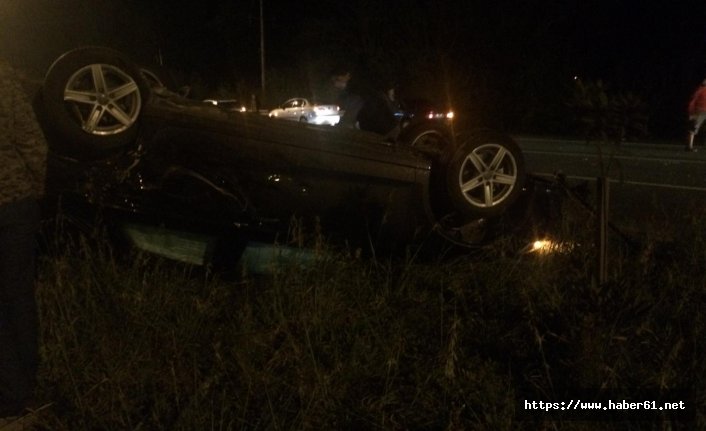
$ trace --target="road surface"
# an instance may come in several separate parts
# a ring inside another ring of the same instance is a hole
[[[612,219],[624,223],[631,221],[667,223],[673,227],[706,213],[706,147],[695,153],[685,151],[684,146],[675,144],[625,143],[617,145],[590,143],[576,140],[514,136],[523,151],[528,172],[544,176],[553,176],[557,173],[563,173],[570,184],[585,182],[591,184],[604,173],[608,176],[610,183],[610,213]]]

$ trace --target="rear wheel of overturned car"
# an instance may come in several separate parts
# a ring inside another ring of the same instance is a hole
[[[68,52],[54,62],[47,73],[42,91],[45,108],[52,134],[52,149],[57,153],[83,161],[103,159],[124,150],[135,141],[138,131],[140,115],[149,94],[149,85],[138,67],[120,53],[111,49],[98,47],[85,47]]]
[[[516,201],[524,184],[525,172],[524,160],[520,149],[510,137],[500,134],[488,133],[471,137],[465,142],[458,142],[459,146],[454,152],[446,169],[446,184],[452,206],[463,215],[471,217],[493,217],[501,214]]]

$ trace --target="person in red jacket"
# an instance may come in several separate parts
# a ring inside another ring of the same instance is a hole
[[[686,149],[688,151],[697,151],[694,147],[694,138],[700,130],[701,126],[706,118],[706,78],[704,80],[691,97],[688,107],[688,113],[691,124],[691,129],[689,132],[688,141]]]

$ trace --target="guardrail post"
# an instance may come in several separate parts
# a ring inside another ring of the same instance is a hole
[[[606,283],[608,278],[607,264],[608,248],[607,243],[609,205],[609,180],[607,176],[597,178],[598,216],[596,244],[597,248],[597,280],[600,285]]]

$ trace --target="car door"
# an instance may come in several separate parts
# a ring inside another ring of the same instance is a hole
[[[302,107],[304,103],[304,99],[299,98],[289,100],[283,104],[284,117],[288,119],[298,120],[302,114]]]

